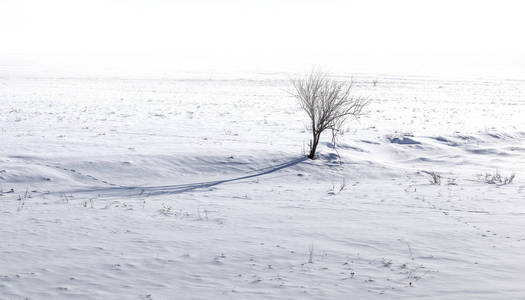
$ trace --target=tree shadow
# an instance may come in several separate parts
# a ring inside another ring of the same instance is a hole
[[[256,170],[255,173],[243,176],[221,180],[174,185],[152,186],[120,186],[86,189],[71,190],[66,192],[60,192],[59,194],[70,194],[93,193],[104,193],[104,196],[128,196],[151,195],[178,194],[188,192],[193,190],[209,188],[215,186],[226,183],[234,182],[266,175],[298,164],[308,159],[307,157],[299,157],[283,163]],[[57,194],[57,192],[54,192],[50,194]]]

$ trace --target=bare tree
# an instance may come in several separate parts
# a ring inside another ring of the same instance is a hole
[[[292,95],[297,99],[300,106],[307,114],[311,122],[311,130],[313,138],[310,143],[310,150],[308,158],[314,159],[317,146],[322,132],[328,129],[332,130],[332,136],[335,148],[335,135],[339,133],[344,123],[350,116],[357,117],[363,114],[363,109],[368,103],[367,99],[360,97],[353,97],[351,94],[352,82],[335,80],[325,73],[318,71],[313,71],[303,78],[292,80],[293,88]]]

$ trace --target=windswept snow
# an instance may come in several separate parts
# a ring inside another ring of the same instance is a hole
[[[356,94],[373,100],[365,117],[351,122],[335,151],[327,134],[320,145],[319,159],[313,161],[303,158],[309,139],[305,117],[288,94],[289,80],[277,74],[252,76],[247,78],[183,76],[176,79],[0,78],[0,299],[477,299],[525,299],[525,173],[525,89],[522,81],[450,80],[416,77],[354,76]],[[516,174],[512,184],[487,183],[484,175],[497,173],[505,177]],[[441,185],[431,184],[428,171],[441,175]]]

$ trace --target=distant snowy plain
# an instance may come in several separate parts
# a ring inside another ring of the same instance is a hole
[[[367,116],[349,122],[335,152],[326,133],[315,161],[303,159],[309,139],[306,117],[287,92],[291,84],[284,75],[212,76],[183,74],[173,79],[53,78],[2,77],[0,85],[0,299],[525,299],[525,87],[524,82],[508,80],[452,80],[417,77],[354,75],[354,94],[371,99]],[[508,185],[487,183],[482,174],[499,172],[505,178],[515,173],[515,180]],[[441,184],[431,184],[427,171],[441,174]]]

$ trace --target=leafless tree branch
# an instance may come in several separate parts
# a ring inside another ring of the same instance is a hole
[[[308,156],[310,159],[314,159],[317,146],[322,132],[329,128],[337,133],[348,117],[360,117],[363,113],[363,109],[370,103],[366,98],[351,96],[352,82],[342,81],[338,81],[329,77],[326,73],[318,71],[313,71],[303,78],[296,79],[292,80],[293,90],[291,93],[298,101],[299,106],[306,112],[311,122],[311,127],[313,140],[310,145],[310,152]]]

